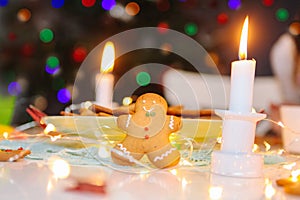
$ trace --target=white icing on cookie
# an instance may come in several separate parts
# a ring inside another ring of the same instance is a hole
[[[120,148],[121,151],[125,154],[126,158],[128,158],[130,162],[135,162],[134,158],[131,156],[129,151],[127,151],[127,148],[122,145],[124,144],[117,144]]]
[[[173,130],[174,128],[174,116],[171,116],[170,119],[169,128]]]
[[[159,156],[157,156],[154,158],[154,162],[157,162],[158,160],[162,160],[174,151],[177,150],[177,149],[173,147],[173,148],[170,149],[164,153]]]
[[[132,115],[128,115],[127,121],[126,122],[126,126],[125,124],[126,128],[128,128],[132,117]]]

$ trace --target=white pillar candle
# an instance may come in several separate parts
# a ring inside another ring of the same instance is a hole
[[[114,66],[115,52],[114,46],[112,42],[107,42],[105,45],[103,52],[101,63],[100,71],[101,73],[96,75],[96,83],[95,87],[96,97],[96,103],[100,105],[105,107],[112,108],[113,94],[114,79],[114,75],[110,73],[113,69]]]
[[[241,61],[236,61],[232,62],[231,71],[231,80],[230,101],[229,110],[244,113],[251,112],[252,108],[253,96],[253,87],[254,83],[255,71],[256,61],[254,60],[239,60]]]
[[[114,76],[113,74],[109,73],[101,73],[96,75],[96,103],[102,106],[110,108],[112,107],[113,94]]]
[[[230,99],[229,110],[236,112],[242,113],[246,113],[251,112],[252,108],[253,94],[253,89],[255,73],[256,60],[247,60],[247,50],[248,28],[248,16],[247,16],[244,23],[243,27],[240,41],[239,56],[240,60],[232,62],[231,71],[231,82]]]

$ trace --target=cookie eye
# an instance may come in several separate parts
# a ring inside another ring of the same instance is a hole
[[[153,100],[153,103],[156,104],[156,102],[157,101]]]
[[[142,103],[146,103],[146,100],[142,100]]]

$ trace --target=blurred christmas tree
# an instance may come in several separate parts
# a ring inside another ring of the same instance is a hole
[[[34,0],[0,0],[0,92],[1,96],[18,96],[16,111],[22,119],[14,121],[17,124],[31,119],[26,115],[24,108],[30,103],[35,105],[50,115],[58,114],[65,106],[69,104],[74,80],[78,69],[88,53],[101,42],[113,35],[129,29],[140,27],[160,27],[174,29],[191,37],[201,44],[212,56],[221,73],[229,74],[231,61],[236,59],[240,27],[245,16],[249,15],[252,28],[250,34],[249,57],[254,57],[258,60],[257,75],[271,75],[268,57],[269,49],[277,37],[284,31],[299,9],[298,0],[259,0],[251,1],[231,0],[224,1],[210,0],[138,0],[134,1],[124,0],[48,0],[44,1]],[[166,64],[171,64],[177,61],[181,63],[185,61],[172,54],[156,53],[154,58],[152,50],[147,50],[143,52],[135,52],[135,60],[131,59],[132,54],[121,57],[116,64],[125,67],[121,68],[116,67],[115,74],[120,76],[137,63],[158,62]],[[187,63],[178,66],[186,70],[194,70]],[[26,120],[22,116],[27,116]]]

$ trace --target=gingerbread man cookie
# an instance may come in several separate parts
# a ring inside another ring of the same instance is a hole
[[[177,165],[180,159],[180,154],[178,150],[170,144],[169,137],[171,133],[175,132],[181,128],[181,119],[177,117],[168,115],[166,114],[168,106],[164,98],[159,95],[152,93],[146,93],[138,98],[135,105],[135,111],[133,114],[125,115],[120,115],[117,120],[118,127],[124,130],[127,134],[124,140],[116,145],[111,152],[112,159],[116,164],[125,165],[134,165],[136,160],[140,160],[146,154],[148,158],[153,165],[159,168],[165,168]]]

